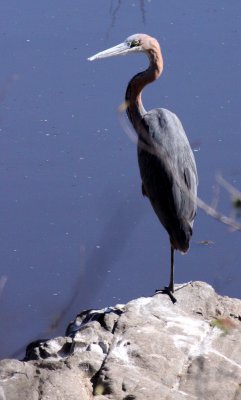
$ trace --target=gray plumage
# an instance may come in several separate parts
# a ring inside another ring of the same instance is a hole
[[[149,198],[155,212],[163,225],[169,234],[172,247],[186,253],[188,249],[196,210],[197,180],[197,174],[195,160],[189,143],[180,121],[175,114],[165,109],[154,109],[143,115],[140,127],[138,143],[138,160],[143,186],[143,194]]]

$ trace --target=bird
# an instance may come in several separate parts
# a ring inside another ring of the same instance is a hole
[[[137,146],[138,160],[142,185],[142,194],[148,198],[159,220],[169,234],[171,254],[170,277],[169,285],[158,291],[167,293],[176,301],[173,295],[175,289],[174,284],[174,252],[178,250],[182,253],[187,253],[193,230],[193,225],[197,207],[197,192],[198,180],[197,169],[193,152],[181,122],[174,113],[164,108],[158,108],[146,111],[142,102],[142,92],[145,86],[158,79],[163,70],[163,59],[159,42],[154,38],[146,34],[134,34],[126,38],[123,43],[100,52],[87,59],[91,61],[108,57],[138,53],[143,53],[149,58],[149,65],[147,69],[134,75],[128,84],[125,95],[126,113],[137,135]]]

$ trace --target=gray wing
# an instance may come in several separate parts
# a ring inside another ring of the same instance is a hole
[[[192,231],[193,222],[196,211],[196,202],[198,178],[194,156],[187,138],[181,123],[175,114],[165,109],[156,109],[146,113],[143,117],[141,126],[139,130],[138,149],[138,158],[141,176],[145,193],[149,198],[156,213],[162,223],[169,233],[173,241],[179,242],[184,241],[189,242]],[[181,236],[186,236],[182,239],[173,237],[177,235],[178,229]],[[175,247],[184,249],[187,245],[182,245],[177,243]]]

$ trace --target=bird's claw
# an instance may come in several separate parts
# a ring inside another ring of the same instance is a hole
[[[169,286],[165,286],[164,289],[158,289],[155,291],[155,295],[158,294],[167,294],[170,298],[173,304],[175,304],[177,301],[173,294],[173,292]]]

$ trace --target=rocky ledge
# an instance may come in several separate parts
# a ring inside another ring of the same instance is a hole
[[[121,400],[175,400],[208,399],[241,400],[241,300],[218,296],[209,284],[195,281],[175,293],[177,301],[174,305],[168,295],[158,294],[149,298],[141,298],[131,301],[125,305],[119,305],[101,310],[91,310],[80,313],[68,327],[65,336],[31,343],[26,350],[26,356],[23,361],[13,360],[1,360],[0,365],[0,400],[87,400],[91,399],[102,400],[106,399]]]

